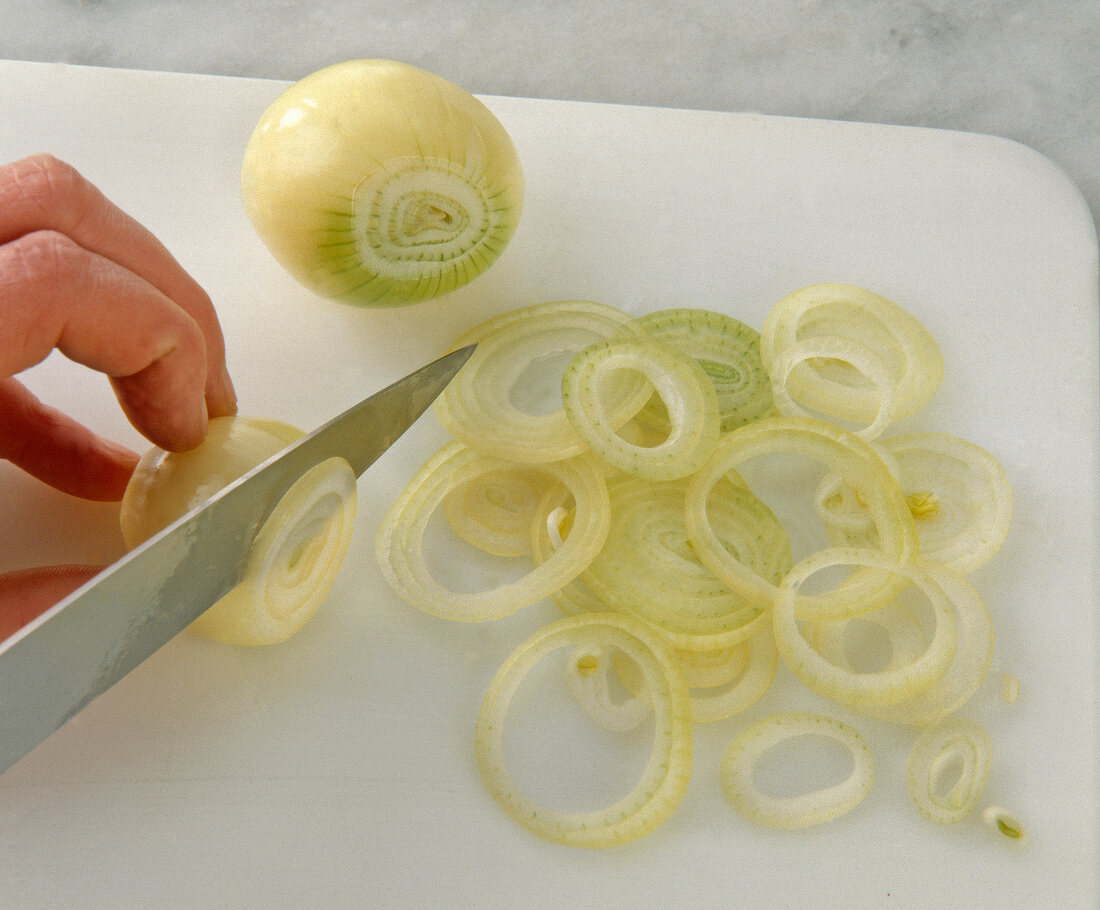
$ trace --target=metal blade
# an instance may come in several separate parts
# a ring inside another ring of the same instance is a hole
[[[0,771],[4,770],[162,646],[238,583],[245,559],[257,530],[292,483],[311,467],[332,456],[344,457],[359,476],[426,410],[472,353],[472,346],[445,356],[358,404],[234,482],[202,506],[177,520],[0,644]]]

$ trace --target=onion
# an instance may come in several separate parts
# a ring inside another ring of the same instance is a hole
[[[999,549],[1008,535],[1013,511],[1012,491],[1003,468],[991,454],[972,442],[949,434],[925,432],[895,436],[876,441],[875,446],[892,470],[905,493],[914,517],[922,559],[943,565],[966,574],[985,564]],[[874,534],[865,512],[835,475],[824,478],[818,498],[819,508],[834,543],[859,546],[874,545]]]
[[[657,483],[627,476],[608,486],[611,526],[604,546],[582,575],[584,582],[608,607],[631,614],[657,629],[677,648],[693,651],[710,651],[742,641],[768,622],[765,610],[732,590],[697,558],[689,542],[684,519],[686,480]],[[710,506],[717,535],[755,572],[777,583],[790,565],[789,545],[784,531],[767,507],[745,488],[727,480],[719,488],[722,495]]]
[[[720,765],[721,787],[728,801],[746,819],[762,826],[787,829],[802,828],[833,820],[855,808],[869,792],[873,779],[873,764],[870,750],[861,735],[848,724],[820,715],[806,712],[791,712],[769,715],[743,729],[728,746]],[[839,784],[793,797],[775,797],[763,792],[754,780],[757,765],[768,750],[792,739],[805,735],[822,736],[835,740],[850,751],[854,766],[849,776]]]
[[[759,420],[723,436],[710,459],[691,479],[686,494],[686,524],[691,544],[700,561],[745,601],[763,611],[771,607],[778,593],[778,581],[763,577],[724,544],[709,513],[713,506],[708,502],[718,481],[753,457],[786,453],[804,455],[824,462],[844,477],[857,491],[871,515],[878,534],[879,547],[894,561],[905,561],[917,553],[916,533],[908,506],[894,477],[869,444],[847,431],[813,418],[782,417]],[[832,592],[809,595],[801,592],[796,599],[799,618],[837,618],[871,610],[889,599],[896,581],[880,568],[870,566],[857,572]]]
[[[276,505],[253,540],[239,584],[190,625],[193,632],[229,644],[262,645],[282,642],[301,629],[320,607],[335,580],[353,535],[357,496],[355,474],[344,459],[329,459],[308,471],[295,482]],[[142,456],[124,494],[119,518],[126,546],[131,549],[298,439],[303,432],[279,421],[246,417],[224,417],[211,420],[204,441],[194,450],[176,453],[153,447]]]
[[[940,824],[952,824],[967,816],[976,806],[984,789],[991,765],[992,745],[989,736],[980,725],[960,717],[952,717],[923,731],[912,746],[906,766],[906,779],[911,797],[922,815]]]
[[[272,254],[297,280],[319,294],[353,304],[379,306],[400,305],[433,298],[466,284],[495,261],[512,237],[522,210],[523,178],[516,150],[504,127],[477,98],[443,78],[413,66],[389,60],[367,59],[341,62],[312,73],[284,90],[263,113],[246,147],[241,172],[242,194],[247,215]]]
[[[1024,830],[1023,825],[1006,809],[1000,806],[992,805],[985,808],[982,812],[982,819],[988,827],[1020,846],[1022,846],[1028,842],[1028,837]]]
[[[669,646],[632,617],[604,613],[568,617],[541,628],[517,648],[497,671],[484,696],[476,724],[475,752],[480,772],[491,795],[515,821],[547,840],[571,846],[597,848],[623,844],[645,836],[660,826],[676,807],[686,791],[691,772],[692,748],[690,709],[686,683]],[[654,719],[653,750],[640,780],[628,794],[610,806],[590,812],[562,812],[536,804],[518,789],[505,763],[503,737],[508,708],[524,676],[548,654],[561,647],[619,650],[636,663],[643,676]]]
[[[331,457],[303,474],[282,497],[255,537],[239,584],[193,623],[193,630],[211,639],[238,645],[264,645],[282,642],[300,630],[325,600],[339,571],[353,535],[356,506],[356,475],[346,460]]]

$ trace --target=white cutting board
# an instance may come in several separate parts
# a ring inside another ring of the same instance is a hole
[[[987,136],[875,125],[487,97],[518,144],[529,186],[524,218],[511,246],[489,273],[445,300],[396,311],[359,311],[318,300],[284,276],[252,233],[238,201],[237,167],[252,126],[280,83],[0,62],[0,160],[46,150],[68,160],[161,237],[213,296],[222,318],[242,410],[312,427],[437,354],[455,333],[492,313],[544,299],[585,296],[638,313],[679,304],[722,309],[758,327],[773,301],[808,282],[845,281],[876,289],[916,313],[941,342],[946,379],[930,406],[904,428],[943,429],[976,441],[1000,457],[1015,488],[1017,517],[1005,549],[973,578],[994,611],[999,636],[992,681],[968,709],[994,736],[996,757],[987,795],[1017,811],[1032,836],[1027,850],[1010,850],[975,820],[942,830],[917,817],[903,788],[905,734],[863,722],[878,762],[876,786],[861,808],[836,823],[796,834],[759,830],[731,812],[718,793],[716,761],[741,719],[699,730],[693,781],[682,805],[657,834],[620,850],[581,852],[541,842],[508,820],[484,793],[472,756],[472,729],[482,690],[506,653],[554,613],[539,606],[496,624],[460,626],[422,616],[392,597],[374,564],[372,537],[385,507],[443,436],[431,417],[421,422],[363,478],[356,542],[326,609],[295,640],[271,650],[237,650],[181,635],[0,778],[0,902],[6,907],[519,908],[584,907],[1091,908],[1097,905],[1097,277],[1096,235],[1084,200],[1049,160],[1018,144]],[[0,464],[0,571],[34,563],[109,560],[121,553],[115,507],[75,502]],[[26,376],[38,393],[123,442],[143,445],[118,413],[105,381],[53,356]],[[997,696],[1002,670],[1021,679],[1021,700],[1009,707]]]

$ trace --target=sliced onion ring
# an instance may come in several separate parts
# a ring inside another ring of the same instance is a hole
[[[485,694],[477,720],[475,736],[475,752],[482,777],[493,798],[515,821],[547,840],[575,847],[600,848],[627,843],[651,833],[669,817],[686,791],[691,772],[692,738],[687,686],[670,647],[632,617],[607,613],[572,616],[543,627],[517,648],[496,673]],[[508,707],[524,676],[550,652],[563,647],[611,648],[624,652],[642,671],[652,703],[654,722],[653,750],[640,780],[628,795],[605,808],[588,812],[561,812],[538,805],[519,790],[504,761],[503,735]]]
[[[875,445],[893,471],[915,514],[921,558],[967,574],[985,564],[999,549],[1008,535],[1013,512],[1012,490],[1003,467],[991,454],[973,442],[944,433],[922,432],[893,436],[875,441]],[[864,511],[853,505],[850,493],[834,476],[823,478],[818,507],[835,545],[874,546],[874,533]],[[918,511],[913,508],[915,495],[930,494],[932,506]],[[835,503],[846,503],[844,513],[821,505],[830,495]]]
[[[823,283],[796,290],[776,303],[766,317],[761,333],[761,359],[770,373],[776,360],[806,340],[824,336],[847,338],[859,343],[863,351],[871,352],[880,365],[872,368],[864,355],[854,367],[828,354],[799,361],[789,372],[782,384],[806,407],[838,419],[872,422],[883,409],[880,381],[867,382],[871,372],[890,376],[890,406],[895,419],[915,413],[928,401],[942,379],[943,363],[937,344],[919,320],[896,303],[869,290],[848,284]],[[773,374],[773,390],[778,385]]]
[[[639,324],[653,337],[672,344],[699,362],[716,390],[722,431],[726,432],[763,417],[775,415],[770,380],[760,360],[759,332],[747,325],[725,314],[703,309],[673,308],[647,314],[638,319]],[[665,432],[669,429],[668,416],[658,399],[652,399],[638,416],[643,422]]]
[[[618,338],[591,344],[575,356],[563,374],[561,385],[563,407],[571,425],[596,455],[613,466],[631,474],[655,480],[671,480],[691,474],[707,459],[718,438],[720,430],[717,396],[714,388],[699,362],[671,346],[650,338]],[[615,432],[620,423],[605,401],[606,389],[613,386],[612,379],[623,374],[644,375],[664,403],[671,425],[667,438],[655,445],[635,445]]]
[[[708,514],[708,500],[718,481],[750,459],[763,455],[790,453],[815,458],[830,466],[857,490],[872,516],[881,550],[897,563],[905,562],[917,554],[917,538],[913,519],[897,481],[871,446],[853,434],[825,422],[805,417],[779,417],[757,421],[723,436],[710,460],[692,477],[686,493],[685,518],[691,544],[700,561],[726,583],[732,591],[763,610],[770,607],[778,594],[778,584],[757,574],[724,545]],[[810,595],[798,593],[797,608],[800,619],[837,618],[872,611],[896,593],[896,579],[876,566],[859,570],[831,592]]]
[[[906,765],[906,780],[911,797],[922,815],[940,824],[954,824],[971,813],[980,799],[988,777],[992,758],[992,744],[988,734],[978,723],[959,717],[951,717],[938,724],[924,730],[913,743]],[[951,786],[945,789],[945,778],[955,778]]]
[[[873,760],[867,744],[858,731],[843,722],[817,714],[805,712],[787,712],[767,716],[743,729],[728,746],[720,765],[720,782],[724,795],[737,812],[750,821],[766,827],[786,829],[802,828],[834,820],[855,808],[870,790],[873,779]],[[756,766],[767,750],[788,740],[803,735],[825,736],[838,742],[851,752],[854,766],[848,778],[838,784],[794,797],[774,797],[763,792],[754,781]]]
[[[628,315],[614,307],[589,301],[553,301],[520,308],[495,316],[464,333],[452,345],[452,351],[476,341],[478,348],[432,406],[438,419],[454,438],[489,454],[520,463],[555,461],[582,453],[586,447],[569,422],[559,401],[545,411],[517,406],[515,396],[532,364],[554,355],[575,354],[592,343],[622,335],[644,337],[644,330]],[[627,421],[643,406],[652,393],[652,387],[636,375],[624,378],[604,399],[611,423],[617,427]]]
[[[452,441],[444,446],[419,469],[382,520],[376,539],[376,553],[381,568],[392,589],[410,604],[430,614],[458,621],[481,621],[503,617],[550,595],[576,577],[593,559],[606,538],[611,517],[603,474],[589,455],[540,465],[539,470],[568,490],[575,504],[571,529],[562,546],[518,580],[483,591],[454,592],[433,578],[422,548],[429,519],[450,492],[481,474],[513,469],[515,464],[470,449],[460,442]]]
[[[193,630],[205,637],[235,645],[267,645],[284,641],[302,628],[320,607],[336,578],[352,538],[357,499],[356,476],[346,460],[332,457],[311,468],[294,483],[275,506],[254,540],[239,584],[190,625]]]
[[[784,663],[805,686],[818,694],[847,705],[883,705],[905,700],[926,690],[947,672],[956,651],[956,621],[949,599],[941,586],[915,562],[896,566],[879,550],[834,548],[820,551],[797,564],[783,580],[773,607],[772,615],[775,640]],[[935,617],[935,629],[925,650],[912,661],[902,666],[871,672],[857,672],[830,662],[810,645],[800,629],[796,618],[795,603],[799,586],[815,573],[838,565],[876,567],[896,574],[922,591],[927,598]]]

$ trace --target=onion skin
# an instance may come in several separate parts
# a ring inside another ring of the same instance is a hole
[[[241,170],[242,198],[247,216],[272,255],[294,278],[321,296],[360,306],[398,306],[435,298],[466,283],[493,263],[511,239],[522,209],[524,183],[517,152],[506,130],[486,106],[465,90],[425,70],[392,60],[364,59],[341,62],[318,70],[285,89],[261,116],[246,147]]]

